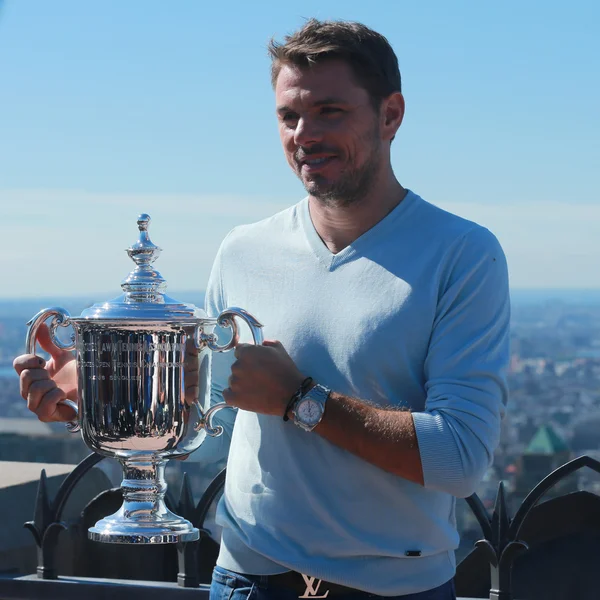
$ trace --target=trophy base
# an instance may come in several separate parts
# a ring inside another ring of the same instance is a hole
[[[186,519],[178,519],[173,515],[173,520],[168,523],[155,524],[151,523],[128,523],[116,518],[108,517],[98,522],[95,526],[88,529],[88,538],[93,541],[117,544],[164,544],[195,541],[199,539],[199,530],[192,526]]]
[[[168,509],[164,500],[167,485],[164,478],[166,460],[152,456],[134,456],[121,459],[125,477],[120,485],[123,495],[123,504],[117,512],[104,518],[88,529],[88,539],[99,542],[117,544],[165,544],[198,541],[200,531],[184,518],[175,514]]]

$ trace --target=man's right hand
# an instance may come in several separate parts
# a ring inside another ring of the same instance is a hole
[[[48,363],[36,355],[26,354],[19,356],[14,360],[13,365],[20,378],[20,391],[23,398],[27,401],[29,410],[35,413],[40,421],[46,422],[57,421],[69,421],[77,418],[72,408],[58,402],[67,398],[76,402],[78,397],[76,363],[73,353],[59,348],[51,341],[48,327],[44,324],[38,329],[37,340],[42,349],[51,354]]]

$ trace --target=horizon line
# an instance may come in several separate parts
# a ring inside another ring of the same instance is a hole
[[[89,296],[98,297],[97,302],[109,301],[121,295],[123,292],[113,292],[111,297],[111,292],[87,292],[83,293],[46,294],[30,295],[18,295],[4,296],[0,295],[0,302],[15,300],[29,300],[53,298],[60,298],[78,300],[87,299]],[[529,288],[525,287],[509,287],[510,293],[600,293],[600,286],[596,287],[533,287]],[[206,290],[199,288],[180,288],[173,291],[167,291],[165,295],[175,297],[179,294],[183,295],[194,294],[205,294]]]

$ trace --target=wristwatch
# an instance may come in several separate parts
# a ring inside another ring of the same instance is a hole
[[[292,409],[293,420],[295,424],[306,431],[311,431],[321,422],[325,408],[325,404],[331,392],[327,387],[317,384],[303,396],[297,400]]]

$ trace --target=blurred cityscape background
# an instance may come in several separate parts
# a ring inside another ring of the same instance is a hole
[[[547,474],[570,459],[585,454],[600,459],[600,291],[515,290],[512,294],[512,356],[509,374],[510,400],[503,425],[502,440],[493,464],[479,488],[478,494],[488,509],[492,508],[500,481],[504,482],[510,507],[514,511],[531,489]],[[75,315],[94,302],[91,298],[48,298],[7,301],[0,301],[0,460],[57,465],[75,465],[89,453],[80,436],[67,433],[63,424],[42,424],[28,410],[25,402],[20,398],[18,378],[12,368],[13,357],[24,352],[25,322],[42,307],[60,304]],[[187,472],[196,501],[224,463],[205,464],[194,455],[186,462],[170,461],[167,478],[178,483],[183,471]],[[457,509],[457,517],[462,535],[459,559],[472,549],[474,541],[480,537],[480,530],[465,502],[460,500]],[[547,498],[579,489],[600,493],[600,477],[591,470],[584,470],[552,489]],[[120,467],[104,460],[103,469],[114,486],[120,483]],[[203,305],[203,293],[174,293],[178,299]],[[37,481],[41,467],[36,469],[29,466],[32,482]]]

